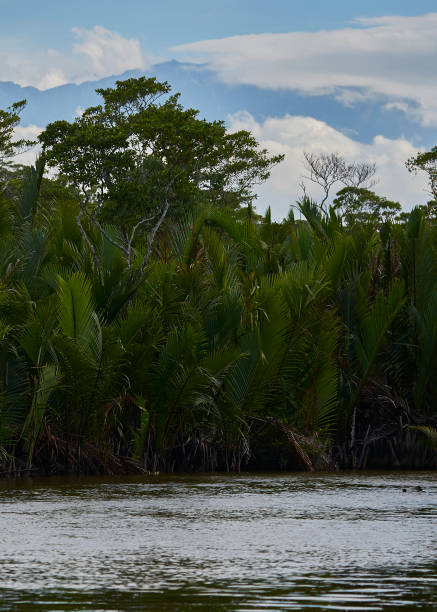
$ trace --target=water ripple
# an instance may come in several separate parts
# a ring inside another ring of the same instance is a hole
[[[328,610],[437,609],[437,486],[434,473],[379,474],[282,474],[225,476],[221,475],[165,478],[61,479],[0,484],[0,609],[41,610],[212,610]],[[424,491],[414,491],[414,486],[421,486]]]

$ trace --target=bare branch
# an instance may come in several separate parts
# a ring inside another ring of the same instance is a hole
[[[91,220],[96,226],[102,234],[106,240],[114,246],[119,249],[127,256],[128,254],[128,250],[120,243],[114,239],[113,240],[97,219],[95,215],[91,215],[87,211],[87,214]]]
[[[99,268],[99,260],[96,253],[95,249],[88,237],[83,227],[81,222],[81,218],[83,213],[83,208],[81,205],[79,212],[76,218],[77,224],[82,235],[91,252],[96,270],[100,269]]]
[[[368,189],[378,182],[374,179],[376,172],[376,164],[368,162],[357,162],[350,164],[338,153],[323,153],[317,154],[308,152],[304,152],[304,163],[307,174],[302,177],[318,185],[322,188],[324,194],[320,204],[321,211],[326,212],[325,205],[332,188],[336,183],[341,183],[346,186],[351,187],[359,187],[364,186]],[[303,182],[298,186],[303,190]]]
[[[147,250],[142,262],[140,270],[137,276],[137,279],[130,293],[127,298],[126,305],[129,305],[142,283],[144,279],[144,273],[152,252],[153,245],[156,234],[165,218],[169,209],[170,205],[169,200],[167,199],[160,217],[157,222],[153,228],[149,237],[148,246]]]
[[[145,223],[151,221],[157,217],[157,214],[155,214],[150,217],[145,217],[140,220],[137,224],[133,226],[131,234],[128,241],[128,244],[131,245],[133,241],[136,232],[139,227]]]
[[[145,217],[138,222],[138,223],[133,226],[132,231],[128,238],[126,233],[127,249],[127,266],[129,270],[130,264],[132,248],[132,244],[137,230],[140,226],[156,218],[156,214],[150,217]]]
[[[148,247],[145,255],[142,262],[139,274],[139,278],[141,279],[143,275],[149,259],[151,255],[152,250],[155,237],[158,230],[165,218],[169,209],[169,202],[167,199],[162,213],[158,221],[153,228],[150,234],[149,238]]]
[[[308,197],[307,189],[305,184],[304,181],[300,181],[298,185],[298,189],[301,191],[302,195],[300,197],[299,195],[299,200],[303,199]]]
[[[307,173],[304,178],[318,185],[322,188],[324,195],[320,204],[320,208],[325,212],[325,203],[328,199],[331,188],[335,183],[344,181],[350,171],[343,157],[337,153],[332,153],[328,154],[324,153],[316,154],[308,152],[304,152],[305,166]]]
[[[369,189],[374,186],[377,182],[375,178],[376,172],[376,164],[368,162],[358,162],[351,165],[349,174],[342,181],[345,186],[352,187],[362,187]]]

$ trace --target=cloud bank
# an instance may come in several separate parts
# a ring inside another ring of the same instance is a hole
[[[257,122],[250,113],[245,111],[227,117],[231,131],[242,129],[250,130],[258,140],[261,146],[267,148],[271,154],[285,154],[285,160],[273,169],[270,179],[258,189],[257,209],[262,212],[271,204],[273,216],[278,219],[285,217],[291,205],[295,203],[299,196],[299,184],[304,173],[303,158],[303,151],[322,153],[340,152],[349,162],[358,161],[376,162],[377,174],[380,180],[373,190],[380,195],[400,202],[406,211],[416,204],[425,203],[429,198],[425,192],[426,184],[424,177],[410,174],[405,167],[405,161],[417,152],[417,148],[405,139],[389,139],[377,134],[371,144],[361,144],[323,122],[310,117],[286,115],[280,118],[269,118],[261,123]],[[316,199],[320,199],[321,194],[313,184],[308,184],[308,193]],[[343,186],[338,184],[337,191]]]
[[[328,31],[246,35],[213,40],[206,40],[178,46],[172,49],[187,60],[207,62],[227,84],[248,84],[271,89],[289,89],[299,91],[307,95],[332,94],[345,104],[350,104],[370,98],[380,97],[389,103],[395,101],[398,109],[413,114],[425,125],[437,125],[437,82],[436,77],[437,39],[437,12],[417,17],[390,16],[372,19],[357,19],[354,27]]]
[[[131,38],[126,38],[97,24],[91,30],[76,28],[71,29],[76,40],[70,54],[63,54],[53,49],[30,51],[23,51],[19,48],[11,49],[10,41],[4,41],[0,46],[0,81],[12,81],[23,86],[31,85],[43,90],[69,83],[79,83],[89,80],[95,80],[107,76],[120,74],[127,70],[140,69],[145,69],[151,66],[158,58],[150,55],[146,56],[142,51],[138,40]]]

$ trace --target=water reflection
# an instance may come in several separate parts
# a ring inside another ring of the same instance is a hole
[[[62,479],[0,484],[0,609],[41,610],[186,610],[190,609],[257,610],[327,609],[343,610],[380,610],[387,607],[437,609],[436,535],[437,493],[434,473],[379,474],[292,474],[111,479]],[[425,491],[413,491],[414,486],[421,486]]]

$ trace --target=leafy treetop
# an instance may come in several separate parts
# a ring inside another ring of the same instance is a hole
[[[418,153],[417,155],[412,157],[407,160],[406,165],[408,170],[415,173],[419,170],[426,172],[428,177],[430,192],[434,200],[437,200],[437,145],[430,150],[430,151]]]
[[[195,202],[206,200],[217,205],[236,208],[253,200],[252,186],[267,179],[272,166],[281,160],[282,156],[269,156],[266,150],[260,150],[256,141],[247,130],[229,134],[223,121],[210,122],[198,118],[198,110],[183,108],[179,101],[179,94],[170,95],[170,84],[151,78],[142,78],[117,81],[116,87],[96,90],[103,100],[101,105],[89,108],[73,122],[58,121],[48,125],[40,138],[48,165],[59,168],[76,189],[87,212],[103,221],[115,223],[123,232],[163,207],[168,202],[171,216],[178,216]]]
[[[356,187],[345,187],[338,192],[336,197],[333,201],[333,209],[338,213],[348,226],[352,226],[357,223],[383,224],[394,219],[398,215],[401,210],[401,205],[397,202],[391,201],[384,197],[380,197],[372,191],[364,188]]]
[[[3,191],[10,180],[10,175],[14,165],[13,161],[15,156],[24,151],[35,144],[34,142],[26,139],[14,140],[14,131],[20,121],[20,114],[26,105],[26,101],[22,100],[14,103],[5,110],[0,109],[0,183],[2,187],[1,191]]]

